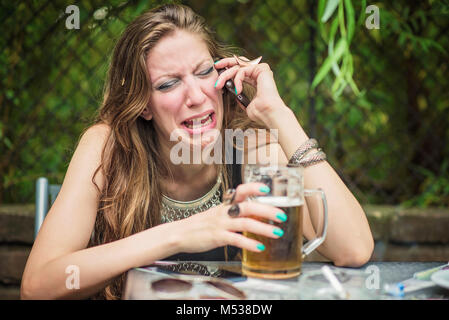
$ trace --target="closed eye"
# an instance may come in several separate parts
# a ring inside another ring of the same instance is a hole
[[[178,80],[170,80],[172,81],[167,81],[169,82],[164,83],[158,87],[157,86],[157,90],[159,90],[163,91],[170,88],[177,83]]]
[[[213,65],[212,67],[211,67],[208,69],[199,74],[200,75],[204,75],[202,76],[210,74],[214,69]]]
[[[164,83],[155,89],[162,91],[169,89],[175,85],[178,81],[179,80],[175,79]],[[208,69],[198,74],[201,76],[205,76],[208,75],[213,72],[214,68],[213,66]]]

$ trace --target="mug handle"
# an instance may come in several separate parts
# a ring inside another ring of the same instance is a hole
[[[305,257],[315,250],[318,246],[322,244],[326,237],[328,221],[328,210],[326,197],[324,191],[321,189],[304,189],[304,196],[311,196],[318,193],[321,197],[323,205],[324,223],[323,229],[321,235],[313,239],[308,241],[303,247],[302,252],[302,259],[304,260]]]

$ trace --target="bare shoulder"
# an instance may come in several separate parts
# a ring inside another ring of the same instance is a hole
[[[95,124],[87,129],[82,135],[74,153],[67,172],[66,179],[68,183],[76,181],[78,185],[80,182],[87,183],[95,176],[95,181],[100,188],[103,183],[103,178],[100,171],[96,176],[95,173],[101,162],[101,158],[104,147],[111,130],[109,126],[105,124]]]
[[[79,158],[88,160],[89,159],[93,160],[97,162],[101,158],[101,154],[107,139],[108,139],[111,130],[109,126],[105,124],[95,124],[87,129],[82,135],[79,141],[78,145],[76,149],[73,157],[77,159]]]
[[[80,143],[87,144],[102,142],[102,146],[103,145],[110,133],[111,129],[107,124],[95,124],[87,129],[82,135],[80,141]]]

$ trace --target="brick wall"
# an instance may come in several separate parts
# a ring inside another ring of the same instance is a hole
[[[365,206],[364,209],[367,215],[376,244],[375,250],[371,259],[373,261],[449,261],[449,209],[444,208],[440,209],[403,209],[395,207],[381,206]]]
[[[20,282],[27,258],[31,249],[34,237],[34,205],[1,205],[0,208],[0,299],[19,299]]]
[[[376,246],[371,261],[449,261],[449,209],[404,209],[388,206],[364,206],[376,242]],[[20,284],[23,271],[33,242],[34,222],[34,205],[0,205],[0,299],[18,299],[20,295]],[[323,257],[316,253],[312,253],[305,261],[326,261]]]

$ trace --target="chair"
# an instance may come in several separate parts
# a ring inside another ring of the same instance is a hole
[[[35,239],[49,209],[56,199],[62,185],[49,184],[48,179],[44,177],[41,177],[36,180],[36,199],[35,220],[34,237]]]

